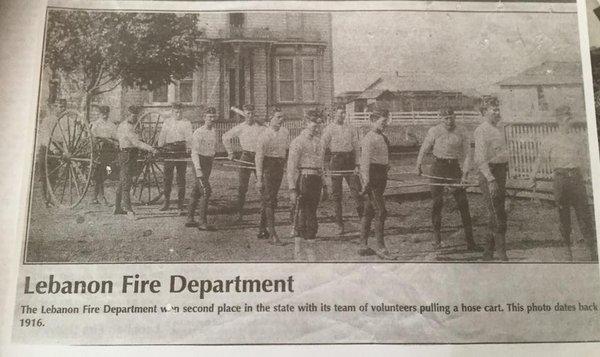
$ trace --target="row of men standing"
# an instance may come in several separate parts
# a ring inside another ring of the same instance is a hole
[[[252,105],[244,106],[245,121],[223,135],[223,142],[230,159],[234,159],[233,139],[238,138],[243,151],[240,158],[239,183],[237,203],[238,220],[244,218],[242,214],[250,176],[254,171],[262,200],[261,215],[258,238],[270,238],[275,245],[281,243],[274,227],[278,192],[283,178],[287,155],[287,176],[291,200],[299,212],[295,227],[299,235],[307,239],[314,239],[318,230],[317,210],[323,188],[326,192],[324,152],[331,151],[328,173],[331,177],[338,234],[344,234],[342,210],[342,179],[346,180],[361,220],[362,255],[378,254],[387,256],[383,235],[386,210],[383,198],[389,167],[389,143],[383,132],[387,126],[388,114],[384,109],[371,116],[372,127],[359,144],[357,129],[345,122],[345,112],[341,108],[336,111],[334,122],[321,131],[323,119],[317,111],[309,111],[305,119],[306,127],[299,136],[290,143],[289,131],[282,125],[283,114],[276,109],[267,127],[262,118],[254,118]],[[421,175],[424,154],[431,150],[434,157],[432,168],[432,215],[434,247],[439,248],[441,244],[441,213],[443,202],[443,184],[464,182],[472,166],[478,171],[480,186],[490,213],[490,232],[485,241],[484,259],[492,259],[495,249],[500,260],[507,260],[505,239],[506,231],[505,190],[508,162],[508,152],[503,134],[497,125],[500,117],[497,105],[490,105],[481,110],[486,120],[475,130],[475,153],[473,166],[468,154],[470,143],[465,134],[456,128],[454,112],[441,111],[442,123],[430,129],[419,153],[416,170]],[[218,137],[214,128],[215,110],[210,108],[206,111],[204,124],[193,133],[190,122],[181,120],[181,105],[175,102],[173,119],[165,121],[159,137],[159,146],[171,151],[190,151],[196,179],[190,202],[186,226],[196,226],[203,230],[215,230],[208,223],[206,217],[211,190],[209,180]],[[553,138],[551,147],[555,150],[542,149],[542,156],[552,152],[555,158],[555,181],[566,175],[556,192],[563,192],[559,201],[561,232],[566,243],[570,247],[570,221],[569,204],[574,205],[593,259],[597,256],[590,211],[576,202],[566,202],[564,185],[568,184],[574,187],[566,190],[581,195],[581,185],[572,182],[580,167],[560,168],[560,161],[572,166],[574,155],[580,155],[564,145],[572,137]],[[155,153],[155,149],[140,141],[133,129],[139,113],[139,107],[130,107],[131,116],[116,129],[116,136],[120,147],[119,160],[122,169],[114,213],[133,215],[128,197],[138,148]],[[165,203],[161,210],[169,209],[173,171],[177,169],[178,209],[183,210],[186,162],[165,163]],[[463,223],[467,249],[473,251],[481,250],[474,241],[470,214],[464,187],[452,188]],[[98,121],[93,124],[93,132],[96,137],[110,136],[108,124]],[[367,244],[371,223],[374,218],[377,247],[374,251]],[[200,224],[193,219],[200,200]],[[95,201],[102,192],[101,184],[95,191]],[[461,157],[466,158],[461,169],[459,161]],[[567,155],[565,160],[556,159]],[[101,113],[108,111],[101,107]]]

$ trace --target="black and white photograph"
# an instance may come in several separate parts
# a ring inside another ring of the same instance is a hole
[[[598,261],[581,62],[576,13],[400,11],[347,12],[270,11],[222,12],[139,12],[48,8],[47,16],[25,251],[24,263],[199,262],[340,262],[369,261],[428,262],[551,262]]]
[[[13,109],[3,116],[0,134],[2,208],[0,246],[11,259],[0,261],[9,278],[0,308],[6,310],[7,355],[41,355],[47,345],[83,352],[147,348],[152,353],[178,347],[201,353],[241,351],[314,354],[335,347],[354,355],[361,352],[434,350],[460,356],[469,349],[479,355],[530,349],[537,355],[594,355],[600,341],[600,279],[597,250],[598,176],[600,172],[597,125],[600,24],[598,1],[329,1],[211,2],[52,0],[36,5],[0,3],[0,32],[2,84],[2,105]],[[42,345],[37,354],[14,352]],[[0,333],[0,356],[4,354],[3,329]]]

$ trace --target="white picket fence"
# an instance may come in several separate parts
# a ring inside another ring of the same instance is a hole
[[[414,111],[412,112],[390,112],[391,125],[397,124],[412,125],[434,125],[438,123],[441,118],[438,111]],[[455,113],[457,122],[470,123],[478,123],[482,120],[480,112],[475,111],[456,111]],[[353,112],[348,114],[350,122],[357,124],[361,124],[367,122],[372,112]]]

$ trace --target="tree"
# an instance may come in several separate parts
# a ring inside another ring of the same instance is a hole
[[[199,66],[205,53],[211,49],[211,45],[201,39],[205,36],[197,25],[198,17],[193,14],[148,13],[78,11],[52,10],[48,13],[47,30],[44,57],[44,65],[51,70],[79,77],[85,97],[85,115],[89,117],[90,104],[95,96],[112,90],[120,85],[145,89],[152,89],[188,75]]]

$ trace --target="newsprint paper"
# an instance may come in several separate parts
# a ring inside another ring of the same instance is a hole
[[[594,111],[595,63],[600,63],[600,22],[594,13],[596,1],[502,2],[269,2],[57,1],[46,3],[2,2],[2,107],[3,270],[3,355],[27,355],[103,353],[314,353],[387,353],[464,355],[527,354],[592,356],[600,354],[600,280],[596,237],[600,165]]]

